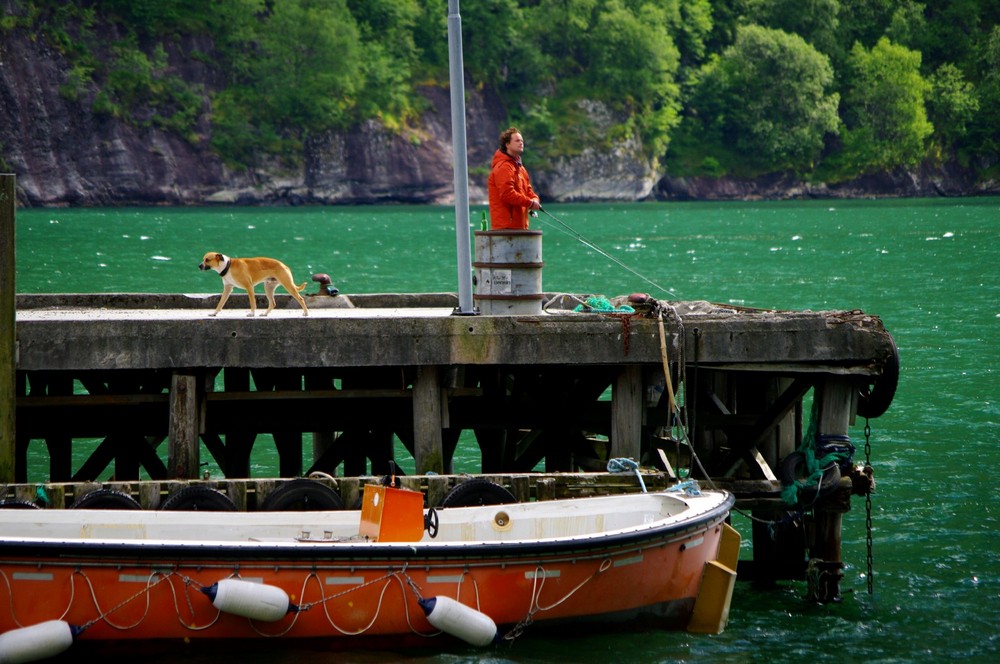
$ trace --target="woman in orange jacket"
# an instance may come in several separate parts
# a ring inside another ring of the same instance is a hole
[[[524,150],[524,140],[517,128],[511,127],[500,134],[499,147],[493,157],[491,171],[488,181],[488,187],[491,230],[510,229],[526,230],[528,226],[529,212],[541,209],[540,199],[532,188],[529,175],[521,162],[521,155]]]

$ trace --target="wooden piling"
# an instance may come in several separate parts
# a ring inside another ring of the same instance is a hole
[[[612,413],[611,458],[630,458],[638,461],[640,454],[643,397],[642,382],[642,367],[634,365],[627,365],[620,372],[613,387],[612,394]]]
[[[842,484],[834,495],[818,503],[815,512],[815,537],[810,552],[811,566],[815,571],[814,582],[809,591],[813,599],[820,602],[832,602],[841,600],[840,583],[842,576],[842,530],[843,514],[850,509],[850,480],[843,478]],[[820,438],[827,436],[847,436],[856,392],[854,384],[847,377],[829,376],[817,392],[820,403],[817,431]]]
[[[192,479],[197,477],[199,466],[199,434],[198,425],[200,420],[198,402],[198,381],[196,376],[187,374],[174,373],[171,379],[170,396],[170,460],[168,471],[171,478],[178,479]]]
[[[440,374],[438,366],[422,366],[417,368],[416,378],[413,384],[412,400],[415,458],[416,473],[423,474],[429,472],[444,473],[442,442],[442,416]]]
[[[15,422],[17,349],[16,344],[15,319],[15,176],[11,174],[0,174],[0,483],[9,483],[15,481],[15,465],[16,433]]]

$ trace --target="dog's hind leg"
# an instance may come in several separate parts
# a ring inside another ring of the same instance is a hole
[[[279,282],[273,278],[269,278],[264,281],[265,294],[268,302],[268,308],[261,316],[267,316],[275,307],[274,293]]]
[[[304,281],[300,286],[296,286],[289,276],[289,278],[281,278],[281,284],[284,288],[299,304],[303,311],[303,316],[308,316],[308,308],[304,299],[299,292],[305,288],[306,284]]]
[[[292,289],[288,291],[297,301],[300,305],[303,310],[303,315],[308,317],[308,308],[304,299],[299,291],[303,290],[306,285],[305,281],[304,283],[296,287],[292,283]]]

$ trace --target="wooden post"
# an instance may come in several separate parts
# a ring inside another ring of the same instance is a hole
[[[536,500],[540,501],[549,500],[553,500],[557,498],[556,491],[556,486],[555,479],[551,477],[540,479],[536,482],[535,488],[536,496]]]
[[[640,458],[643,397],[642,382],[642,368],[638,365],[630,365],[623,368],[617,377],[612,389],[612,411],[611,458],[632,458],[638,462]]]
[[[810,551],[811,564],[816,567],[817,587],[809,589],[813,599],[820,602],[840,602],[840,580],[842,576],[842,530],[843,514],[850,509],[850,488],[846,487],[817,504],[815,512],[815,542]],[[845,376],[829,376],[823,384],[817,395],[820,399],[819,416],[817,431],[819,436],[848,435],[855,385]],[[846,492],[846,496],[841,496],[841,492]]]
[[[413,409],[414,443],[416,473],[422,475],[431,472],[440,474],[444,472],[443,459],[441,390],[438,366],[419,366],[417,372],[412,391]]]
[[[0,484],[15,482],[15,468],[16,434],[15,419],[16,395],[16,370],[15,295],[15,176],[11,174],[0,174]]]
[[[429,476],[426,478],[427,484],[427,489],[426,493],[427,499],[427,503],[429,507],[435,507],[439,506],[444,497],[449,492],[449,482],[447,477],[443,476]]]
[[[168,474],[171,479],[194,479],[198,477],[199,463],[199,429],[200,415],[198,405],[198,383],[197,376],[193,375],[174,373],[171,378],[170,400],[169,447]]]
[[[312,464],[316,463],[334,446],[337,436],[335,431],[312,431]],[[329,390],[334,386],[331,378],[320,370],[314,370],[304,372],[304,388],[306,392],[317,390]],[[336,475],[336,469],[332,467],[330,475]]]

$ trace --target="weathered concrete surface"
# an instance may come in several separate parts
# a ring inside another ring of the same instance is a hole
[[[658,322],[650,317],[552,311],[539,316],[454,316],[450,294],[311,297],[308,318],[287,298],[279,298],[279,307],[268,317],[247,318],[246,298],[234,298],[218,317],[208,316],[219,295],[150,295],[109,295],[19,297],[16,323],[18,370],[133,369],[204,367],[342,367],[456,365],[659,364],[661,357]],[[879,318],[859,312],[785,312],[726,308],[702,302],[673,302],[663,321],[672,362],[682,353],[700,365],[761,370],[764,364],[777,371],[876,374],[893,348]],[[328,307],[336,301],[344,307]]]

